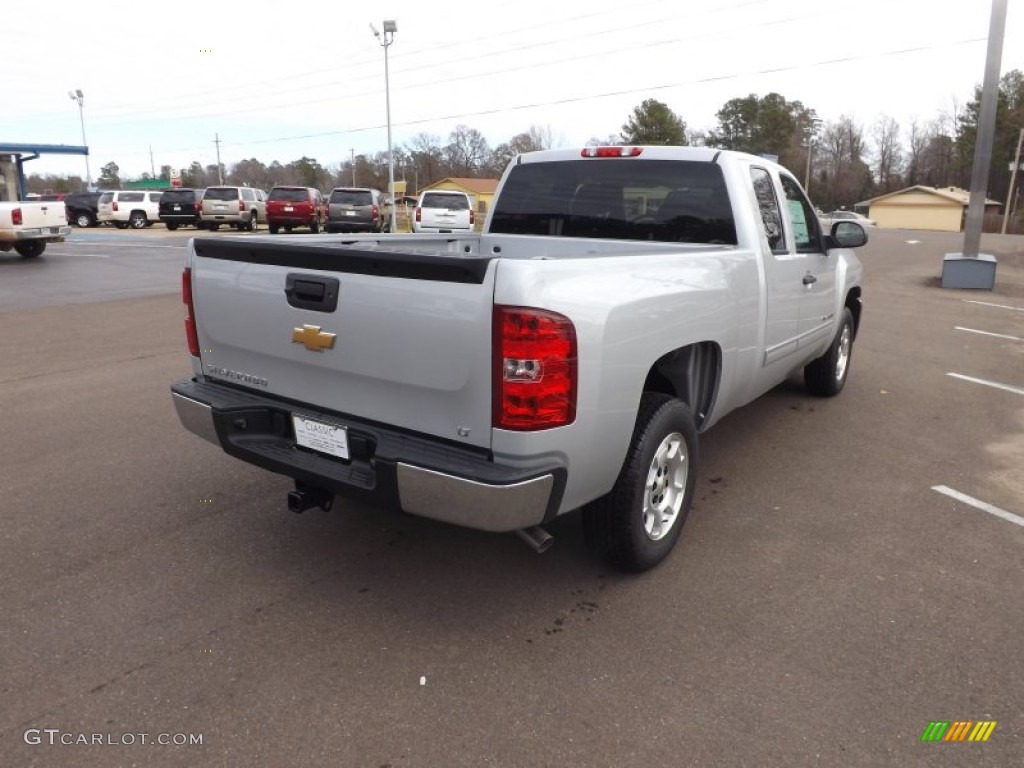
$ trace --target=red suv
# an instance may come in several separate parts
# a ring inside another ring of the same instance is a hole
[[[282,226],[289,233],[293,227],[308,227],[312,233],[319,233],[326,213],[324,200],[319,190],[313,188],[289,186],[277,186],[270,191],[266,205],[266,213],[270,234],[276,234]]]

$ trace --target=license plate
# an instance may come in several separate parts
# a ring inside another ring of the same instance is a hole
[[[50,229],[50,233],[56,235],[60,233],[60,228],[58,227],[51,227]]]
[[[349,210],[344,212],[346,216],[355,216],[357,212]]]
[[[294,211],[294,207],[286,205],[285,207],[284,205],[284,211],[289,212],[290,212]]]
[[[178,211],[182,210],[181,209],[181,206],[176,204],[175,206],[174,204],[173,210]]]
[[[227,210],[228,206],[225,204],[220,204],[215,206],[216,210]]]
[[[347,439],[347,429],[293,414],[293,422],[297,445],[344,459],[349,459],[349,449]]]

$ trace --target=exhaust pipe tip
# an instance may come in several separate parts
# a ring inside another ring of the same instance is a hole
[[[519,529],[515,531],[516,535],[538,554],[542,554],[548,550],[554,544],[554,538],[544,529],[540,526],[534,526],[526,529]]]

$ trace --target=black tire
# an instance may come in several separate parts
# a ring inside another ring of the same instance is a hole
[[[250,232],[258,231],[258,215],[256,211],[252,211],[249,220],[247,228]]]
[[[147,226],[148,221],[145,213],[141,211],[133,211],[130,215],[128,225],[134,229],[140,229]]]
[[[285,229],[285,232],[290,234],[292,231],[292,227],[288,226],[287,226],[283,229]]]
[[[179,224],[174,222],[166,222],[165,225],[168,231],[174,231],[178,229]]]
[[[73,219],[75,224],[80,228],[86,228],[94,226],[96,222],[95,217],[90,213],[86,211],[75,213]]]
[[[310,232],[313,234],[318,234],[321,228],[320,223],[318,218],[312,218],[310,225]]]
[[[119,229],[127,229],[129,225],[129,223],[128,222],[124,222],[118,221],[119,222],[115,222],[115,226]]]
[[[217,223],[209,223],[208,226],[209,231],[213,232],[214,231],[218,231],[221,224]]]
[[[831,397],[839,394],[844,387],[848,376],[851,361],[855,329],[852,313],[848,307],[844,307],[838,331],[829,348],[823,355],[810,363],[804,369],[805,384],[810,394],[821,397]]]
[[[268,229],[270,234],[274,235],[278,234],[279,230],[279,226],[274,224],[269,224]]]
[[[42,240],[27,240],[15,243],[14,248],[16,252],[25,258],[34,258],[40,256],[45,250],[46,246],[46,242]]]
[[[612,567],[627,572],[641,572],[653,567],[665,559],[678,540],[693,500],[698,464],[698,440],[696,426],[689,407],[677,399],[657,393],[643,393],[636,423],[624,464],[610,493],[586,506],[582,515],[585,536],[591,547]],[[667,496],[672,517],[657,522],[645,512],[653,505],[661,507]],[[670,477],[672,486],[665,485]]]

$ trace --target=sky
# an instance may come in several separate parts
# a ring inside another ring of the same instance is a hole
[[[422,132],[443,140],[459,123],[479,130],[493,147],[536,125],[550,132],[557,146],[576,146],[617,134],[636,106],[649,97],[665,103],[694,130],[714,128],[716,112],[731,98],[774,92],[812,108],[826,122],[849,114],[869,132],[881,115],[893,116],[905,130],[914,118],[924,123],[969,101],[983,79],[991,10],[988,0],[942,2],[932,0],[637,0],[627,3],[604,0],[479,0],[475,3],[383,0],[375,4],[324,0],[308,4],[258,0],[217,4],[184,0],[168,4],[108,0],[84,14],[81,0],[46,0],[42,6],[7,0],[0,56],[0,142],[82,144],[79,105],[67,95],[74,88],[84,93],[84,125],[94,180],[106,162],[117,162],[123,180],[166,165],[185,168],[193,161],[215,164],[217,136],[225,165],[249,158],[286,163],[307,155],[332,168],[357,155],[386,151],[385,51],[369,27],[393,18],[398,29],[387,51],[393,146],[402,146]],[[1001,70],[1024,69],[1024,0],[1008,4]],[[28,173],[85,174],[85,159],[79,156],[45,156],[26,165]]]

